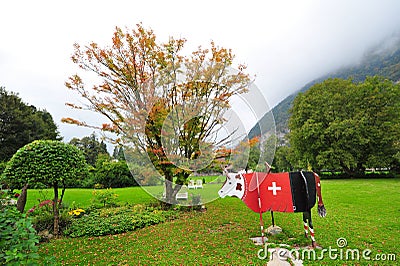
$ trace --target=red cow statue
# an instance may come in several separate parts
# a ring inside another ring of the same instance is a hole
[[[226,166],[223,173],[226,175],[226,180],[223,186],[218,192],[220,197],[231,196],[240,198],[249,208],[255,212],[260,213],[260,219],[262,222],[262,212],[271,211],[273,224],[274,226],[273,211],[284,212],[303,212],[304,231],[307,238],[309,229],[313,248],[316,244],[311,216],[311,208],[313,208],[316,202],[316,198],[318,198],[318,212],[321,217],[326,217],[326,211],[322,199],[320,179],[316,173],[312,172],[294,172],[270,173],[270,167],[267,163],[267,172],[260,172],[246,173],[244,170],[237,173],[229,173]]]

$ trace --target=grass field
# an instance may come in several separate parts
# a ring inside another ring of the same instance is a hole
[[[269,260],[260,260],[257,255],[261,247],[253,244],[248,238],[260,235],[258,214],[254,213],[237,198],[217,199],[207,205],[207,211],[203,213],[193,212],[184,213],[181,219],[119,235],[100,237],[87,237],[71,239],[63,238],[40,245],[40,254],[54,255],[58,264],[63,265],[215,265],[266,265]],[[321,257],[321,250],[316,250],[317,259],[306,260],[304,265],[396,265],[400,259],[400,225],[399,221],[400,215],[400,179],[371,179],[367,180],[322,180],[323,197],[328,213],[326,218],[317,217],[316,210],[313,210],[314,227],[318,244],[324,249],[337,249],[330,256],[327,252]],[[282,227],[283,233],[274,237],[269,237],[269,242],[289,244],[293,246],[307,246],[310,241],[304,238],[302,225],[301,214],[275,213],[276,224]],[[115,189],[120,200],[135,203],[141,203],[151,200],[150,196],[140,188]],[[90,190],[67,190],[65,198],[86,206],[90,201]],[[361,256],[360,260],[340,259],[340,251],[343,255],[349,249],[356,249],[362,252],[367,249],[372,252],[368,254],[371,260],[365,260]],[[346,238],[347,246],[338,249],[337,242],[338,238]],[[267,226],[270,222],[270,213],[264,213],[264,220]],[[372,259],[379,258],[386,258],[386,261]],[[34,195],[33,190],[29,196]],[[397,262],[393,260],[396,255]]]
[[[157,196],[162,196],[164,189],[160,184],[159,186],[151,186],[140,188],[141,187],[129,188],[116,188],[111,190],[118,195],[117,201],[121,204],[127,203],[134,204],[140,204],[147,203],[153,199],[152,195]],[[77,207],[84,208],[91,205],[93,196],[93,189],[79,189],[74,188],[70,189],[66,189],[65,195],[63,201],[68,207],[74,205]],[[188,190],[189,197],[187,201],[180,200],[182,205],[189,205],[193,195],[201,195],[202,202],[207,203],[214,200],[218,197],[218,190],[221,188],[222,184],[215,184],[207,183],[203,185],[203,189],[192,189]],[[41,201],[47,199],[52,199],[54,194],[52,189],[29,189],[28,192],[27,202],[25,210],[28,210]],[[61,194],[61,190],[59,190],[59,194]]]

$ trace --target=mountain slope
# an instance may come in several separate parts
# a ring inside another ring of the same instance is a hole
[[[396,82],[400,80],[400,35],[386,41],[380,45],[373,48],[366,53],[360,63],[349,67],[343,68],[314,80],[310,82],[296,92],[286,98],[272,109],[272,113],[274,117],[276,126],[276,132],[278,136],[282,136],[288,132],[289,109],[290,109],[294,100],[299,93],[306,91],[315,84],[319,83],[329,78],[339,78],[346,79],[351,77],[355,81],[363,81],[368,76],[372,76],[377,75],[386,77]],[[271,114],[269,111],[265,116],[261,118],[259,122],[250,130],[248,135],[250,139],[260,135],[260,127],[265,128],[267,123],[270,119]]]

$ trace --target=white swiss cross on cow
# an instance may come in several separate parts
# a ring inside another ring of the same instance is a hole
[[[275,196],[277,195],[277,191],[281,191],[282,188],[277,186],[276,183],[277,182],[272,182],[272,186],[268,186],[268,190],[271,191],[272,191],[273,195]]]

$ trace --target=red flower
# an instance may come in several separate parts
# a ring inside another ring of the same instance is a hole
[[[53,203],[53,201],[51,200],[46,200],[42,202],[39,204],[39,207],[42,207],[46,205],[52,205]]]

